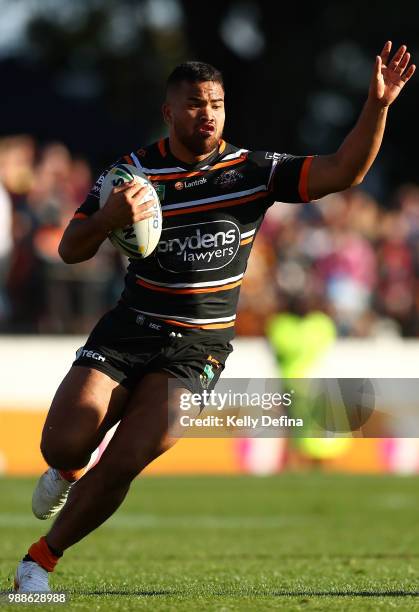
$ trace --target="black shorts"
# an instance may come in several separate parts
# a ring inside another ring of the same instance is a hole
[[[102,317],[94,328],[83,347],[77,350],[74,366],[86,366],[100,371],[130,390],[134,388],[145,374],[164,370],[179,378],[192,393],[200,393],[204,390],[212,390],[218,380],[225,365],[225,361],[232,350],[230,342],[219,333],[199,330],[192,330],[164,325],[156,319],[141,316],[125,306],[119,305]]]

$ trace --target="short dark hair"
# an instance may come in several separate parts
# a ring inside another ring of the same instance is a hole
[[[203,62],[193,61],[187,61],[177,66],[168,77],[166,87],[166,92],[170,89],[185,81],[191,83],[197,83],[209,81],[213,81],[218,83],[224,88],[222,73],[217,69],[211,65]]]

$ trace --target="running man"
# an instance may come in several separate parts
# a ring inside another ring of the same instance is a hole
[[[127,493],[133,479],[152,461],[173,444],[168,427],[168,382],[171,377],[188,381],[179,392],[211,390],[217,382],[231,348],[238,295],[252,244],[267,208],[275,202],[308,202],[361,183],[373,162],[381,145],[389,107],[416,70],[404,45],[390,59],[390,40],[376,59],[367,99],[358,122],[334,155],[300,157],[263,151],[254,152],[227,144],[222,138],[225,117],[223,80],[219,71],[207,64],[190,61],[177,67],[168,78],[163,114],[170,136],[120,159],[143,170],[156,187],[162,206],[164,220],[162,236],[155,252],[144,260],[130,260],[123,293],[117,306],[98,322],[56,393],[43,430],[41,449],[49,468],[41,478],[33,495],[33,509],[38,518],[48,518],[61,511],[48,533],[31,546],[16,570],[15,587],[20,592],[49,591],[48,577],[65,551],[97,528],[117,510]],[[111,230],[150,217],[153,203],[139,204],[146,191],[133,182],[115,188],[102,210],[98,200],[103,173],[65,231],[58,251],[66,263],[77,263],[92,258]],[[106,434],[119,420],[120,424],[98,463],[86,473],[82,472]]]

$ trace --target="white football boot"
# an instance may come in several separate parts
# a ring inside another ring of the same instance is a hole
[[[48,582],[48,572],[36,563],[29,561],[21,561],[17,568],[14,580],[14,591],[20,593],[29,593],[33,592],[44,593],[51,592]]]
[[[69,491],[73,483],[66,480],[61,476],[58,470],[50,467],[40,478],[33,493],[32,500],[32,510],[34,515],[39,519],[43,520],[51,518],[61,510],[67,499]]]

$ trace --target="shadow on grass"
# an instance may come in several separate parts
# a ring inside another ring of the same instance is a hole
[[[70,594],[75,595],[79,595],[98,596],[102,595],[111,596],[128,596],[151,597],[156,597],[172,595],[176,595],[178,593],[171,591],[167,590],[153,591],[154,590],[147,591],[143,590],[127,591],[109,590],[104,591],[75,591]]]
[[[359,597],[357,598],[392,597],[398,598],[403,597],[419,597],[419,591],[387,590],[352,590],[344,591],[312,590],[297,589],[293,590],[269,591],[249,591],[245,592],[229,591],[208,591],[208,596],[215,597],[235,597],[239,599],[243,597],[252,597],[256,598],[261,597],[311,598],[315,597],[324,598],[329,597],[336,598]],[[133,590],[129,591],[121,590],[75,590],[66,592],[70,596],[97,596],[142,597],[185,596],[185,591],[180,590],[176,591],[166,590]],[[8,595],[12,591],[0,591],[0,597]],[[200,598],[204,594],[200,591]],[[188,594],[193,597],[193,592]]]
[[[159,555],[157,556],[147,555],[147,561],[182,561],[195,560],[198,558],[203,561],[230,561],[235,559],[255,561],[256,560],[294,560],[309,561],[313,560],[320,561],[336,560],[345,561],[358,560],[362,561],[375,560],[410,560],[419,559],[419,553],[409,552],[404,553],[375,553],[337,554],[301,553],[266,553],[244,554],[239,553],[223,554],[210,554],[203,556],[197,557],[197,555],[184,555],[180,556],[175,554]],[[93,562],[97,562],[98,558],[96,555],[83,555],[83,561]],[[13,563],[16,559],[2,559]]]
[[[364,590],[340,591],[316,591],[294,590],[290,590],[288,591],[279,591],[270,593],[270,596],[279,597],[419,597],[419,591],[381,590],[372,591]]]
[[[286,597],[290,598],[299,597],[400,597],[419,597],[419,591],[387,590],[352,590],[344,591],[312,590],[296,589],[294,590],[272,591],[251,591],[239,593],[236,591],[209,591],[207,595],[218,597],[235,597],[239,598],[252,596],[256,598],[259,597]],[[181,590],[175,591],[165,590],[157,591],[135,590],[131,591],[113,590],[88,590],[84,591],[72,591],[70,595],[95,596],[129,596],[148,597],[171,596],[184,596],[186,592]],[[194,593],[189,593],[192,597]],[[202,596],[202,591],[199,595]]]
[[[68,590],[64,591],[52,591],[52,593],[65,593],[71,597],[74,596],[124,596],[155,597],[171,595],[175,595],[179,593],[167,590],[156,591],[150,590],[151,591],[141,590],[136,591],[113,590]],[[0,597],[8,595],[14,591],[8,590],[9,591],[0,590]]]

